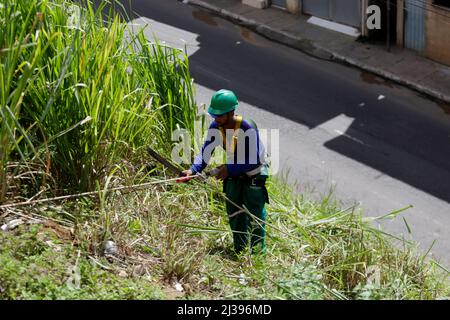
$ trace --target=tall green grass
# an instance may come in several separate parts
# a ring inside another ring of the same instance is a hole
[[[32,77],[34,69],[42,56],[41,48],[33,40],[30,31],[34,29],[39,22],[39,17],[25,8],[25,3],[17,3],[13,6],[10,2],[1,3],[0,12],[0,25],[2,32],[0,32],[0,56],[1,60],[0,81],[0,186],[0,203],[4,200],[8,188],[7,181],[7,166],[10,160],[10,156],[14,151],[23,161],[28,154],[27,149],[34,151],[33,145],[28,138],[24,128],[19,122],[21,108],[28,84],[29,79]],[[28,56],[27,60],[23,59],[24,54]],[[27,144],[18,145],[25,140]]]
[[[130,36],[127,32],[127,25],[118,18],[111,6],[108,12],[104,1],[96,10],[89,1],[82,1],[83,7],[76,6],[71,2],[62,0],[46,1],[21,0],[17,1],[5,0],[0,11],[0,28],[5,31],[0,34],[0,56],[2,67],[0,79],[1,91],[0,163],[1,203],[5,198],[13,174],[6,167],[13,160],[19,160],[23,164],[33,162],[39,163],[43,172],[51,173],[59,189],[86,190],[94,188],[97,182],[107,176],[120,161],[146,144],[156,144],[168,148],[172,131],[178,127],[192,129],[195,112],[194,92],[187,59],[183,52],[154,43],[149,43],[142,31]],[[43,183],[41,178],[33,184]]]

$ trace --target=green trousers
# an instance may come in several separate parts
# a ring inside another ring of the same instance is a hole
[[[259,180],[258,185],[252,184],[251,180],[242,177],[236,178],[227,178],[224,182],[224,191],[227,197],[238,206],[247,208],[250,213],[261,220],[255,219],[248,214],[227,201],[226,205],[230,226],[233,233],[234,248],[236,253],[241,253],[248,246],[249,238],[253,254],[258,251],[265,252],[265,227],[266,215],[265,204],[268,200],[267,190],[263,184],[267,177],[259,175],[254,179]]]

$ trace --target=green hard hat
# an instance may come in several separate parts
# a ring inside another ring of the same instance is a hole
[[[207,112],[213,116],[219,116],[229,112],[235,110],[238,104],[238,101],[236,96],[231,90],[221,89],[212,96],[210,105]]]

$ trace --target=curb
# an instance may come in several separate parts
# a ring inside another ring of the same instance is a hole
[[[337,62],[343,64],[349,65],[376,75],[389,80],[425,95],[435,100],[450,104],[450,96],[428,87],[424,86],[412,81],[403,79],[396,75],[379,68],[371,66],[322,47],[316,44],[314,41],[296,36],[290,33],[275,29],[267,25],[259,23],[256,21],[205,2],[201,0],[189,0],[187,4],[205,9],[234,23],[244,26],[261,35],[271,40],[288,46],[298,50],[306,54],[319,59]]]

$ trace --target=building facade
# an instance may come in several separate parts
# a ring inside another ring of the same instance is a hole
[[[450,66],[450,0],[241,0],[246,4],[262,8],[273,6],[286,10],[294,14],[306,14],[353,27],[359,31],[362,36],[381,42],[386,41],[398,46],[413,50],[420,54],[433,60]],[[377,5],[381,11],[381,30],[368,30],[366,23],[367,19],[367,8],[372,5]]]
[[[399,0],[399,2],[404,4],[403,17],[398,23],[398,33],[403,36],[397,43],[401,46],[414,50],[423,55],[433,60],[450,66],[450,0]]]
[[[284,9],[294,14],[302,13],[350,26],[356,28],[362,33],[364,32],[364,24],[362,19],[365,15],[365,11],[369,0],[242,0],[243,3],[261,8],[272,6]]]

